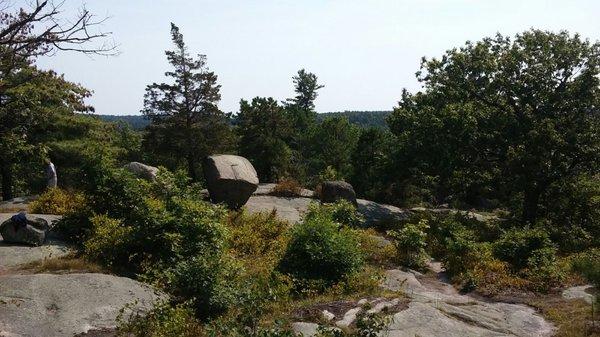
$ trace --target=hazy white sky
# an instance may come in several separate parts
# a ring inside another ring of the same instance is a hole
[[[316,73],[324,86],[316,103],[318,112],[350,110],[389,110],[395,106],[403,88],[419,89],[414,74],[418,69],[421,56],[438,57],[447,49],[500,32],[508,36],[530,28],[576,32],[592,40],[600,40],[600,0],[572,0],[554,1],[532,0],[438,0],[405,1],[401,0],[289,0],[283,1],[221,0],[89,0],[84,4],[94,13],[112,17],[103,28],[111,32],[121,52],[120,56],[106,58],[64,53],[39,60],[38,64],[65,74],[66,78],[95,91],[90,101],[98,114],[139,114],[146,85],[163,80],[163,73],[169,68],[163,51],[172,48],[169,33],[170,21],[179,26],[192,53],[207,54],[209,68],[218,75],[222,90],[221,109],[227,112],[237,112],[240,98],[250,99],[256,96],[272,96],[280,101],[292,95],[291,77],[300,67]],[[77,8],[84,3],[80,0],[65,0],[68,7]]]

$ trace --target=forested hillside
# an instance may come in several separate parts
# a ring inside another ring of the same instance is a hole
[[[357,125],[361,127],[366,127],[387,128],[385,119],[392,111],[345,111],[343,112],[335,112],[321,113],[317,114],[317,120],[322,121],[328,117],[339,116],[348,118],[351,124]],[[115,122],[119,121],[127,123],[135,130],[141,130],[151,123],[151,122],[142,115],[97,115],[101,120],[109,122]],[[232,122],[235,124],[235,115]]]

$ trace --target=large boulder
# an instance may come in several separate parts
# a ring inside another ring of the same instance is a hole
[[[332,203],[337,201],[341,199],[344,199],[352,203],[357,206],[356,194],[351,184],[343,181],[326,181],[321,184],[321,193],[320,191],[321,202],[326,203]]]
[[[24,213],[20,213],[3,222],[0,226],[0,234],[5,242],[12,243],[20,243],[38,246],[43,244],[46,238],[46,235],[49,229],[48,222],[44,219],[27,215]]]
[[[136,175],[139,178],[144,179],[150,181],[155,180],[158,172],[158,168],[141,163],[137,162],[131,162],[125,165],[124,168]]]
[[[215,203],[224,203],[230,208],[237,209],[243,206],[258,187],[259,181],[256,171],[250,162],[245,158],[233,155],[215,155],[204,158],[203,165],[203,170],[211,200]]]

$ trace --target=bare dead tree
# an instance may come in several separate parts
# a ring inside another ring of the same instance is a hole
[[[108,42],[111,32],[102,31],[101,27],[107,18],[97,18],[83,6],[73,18],[63,18],[62,8],[65,1],[57,2],[49,0],[31,2],[29,8],[16,8],[10,0],[0,0],[0,56],[5,57],[28,58],[56,53],[58,51],[74,51],[86,54],[105,55],[116,55],[116,47],[113,41]]]

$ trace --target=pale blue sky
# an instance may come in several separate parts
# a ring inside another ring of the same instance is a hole
[[[447,49],[500,32],[509,35],[531,28],[577,32],[591,40],[600,40],[600,0],[565,1],[519,0],[426,0],[416,1],[322,0],[270,1],[195,0],[87,0],[86,5],[93,13],[112,16],[103,28],[112,32],[121,52],[120,56],[105,58],[63,53],[51,58],[40,59],[38,64],[65,74],[66,78],[93,90],[93,97],[89,100],[99,114],[139,114],[146,84],[162,81],[168,65],[163,51],[170,48],[169,25],[172,21],[180,27],[190,51],[207,55],[209,68],[218,75],[222,90],[221,110],[237,112],[240,98],[250,99],[256,96],[272,96],[280,101],[292,95],[291,77],[300,67],[316,73],[324,86],[316,103],[318,112],[349,110],[390,110],[398,101],[402,88],[419,89],[414,74],[418,69],[420,58],[439,56]],[[82,0],[66,0],[68,6],[80,7]]]

